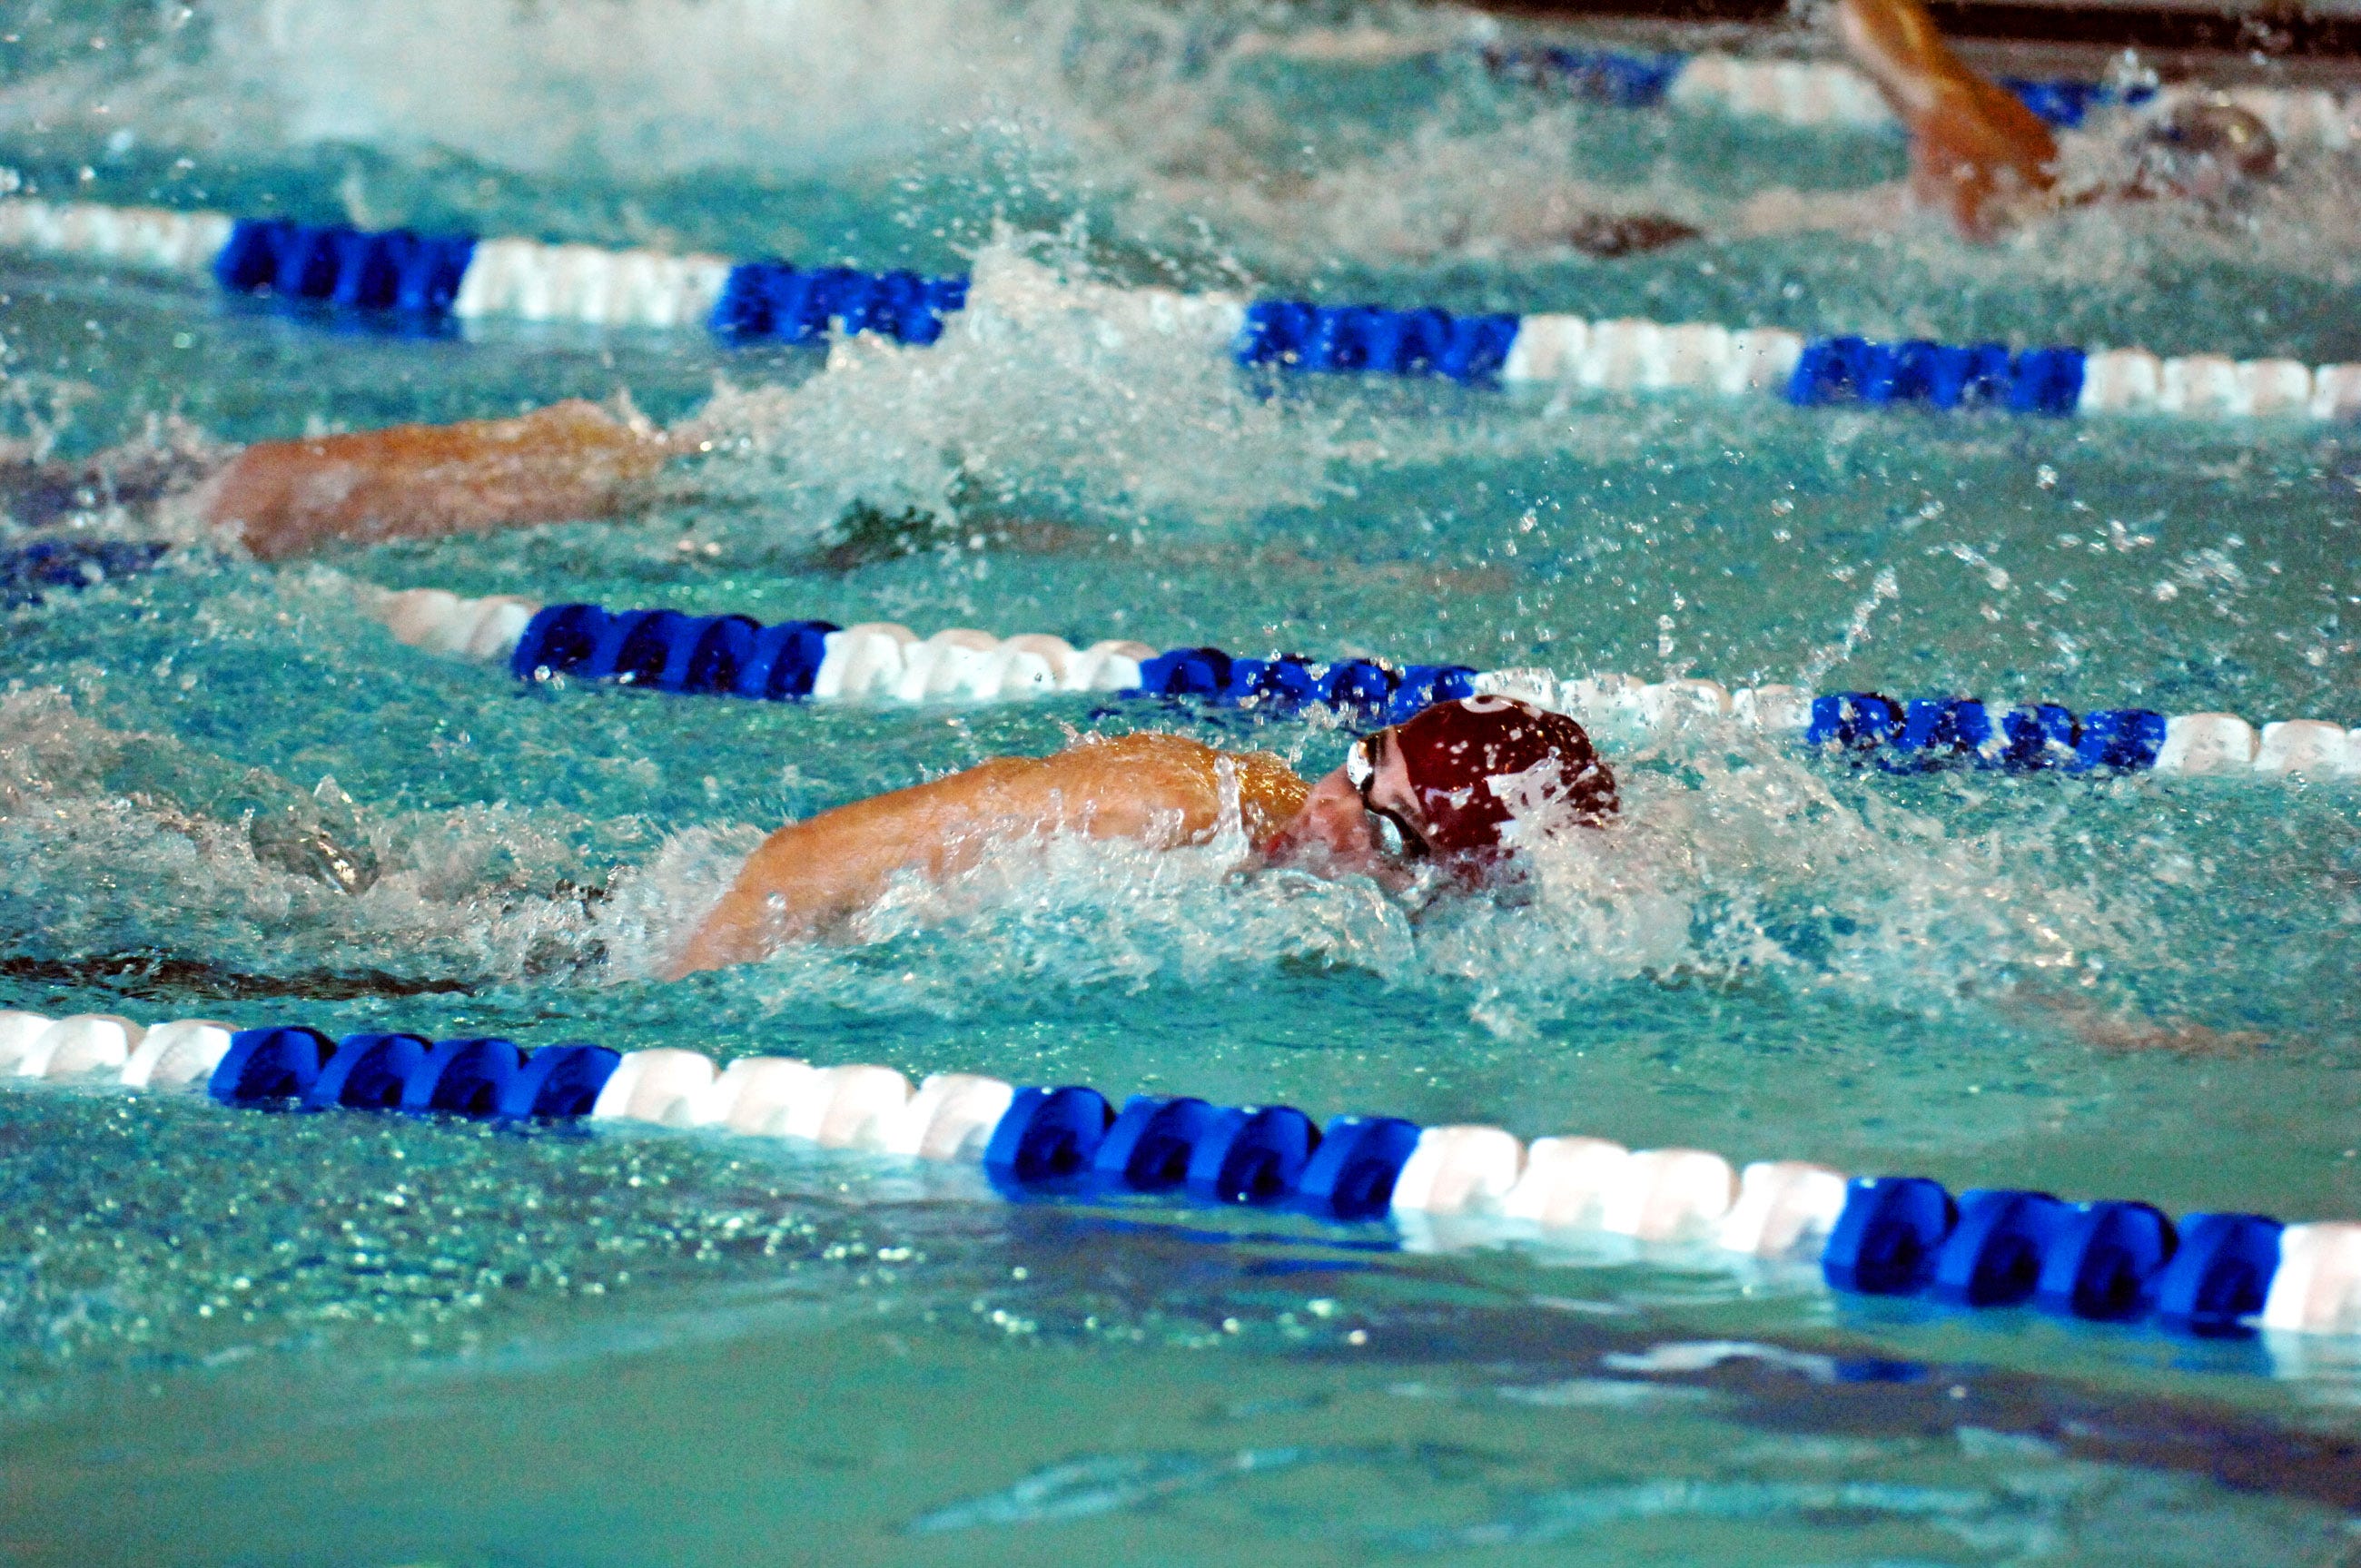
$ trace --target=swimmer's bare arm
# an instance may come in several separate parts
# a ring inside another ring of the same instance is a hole
[[[814,936],[875,902],[896,873],[911,869],[939,880],[964,871],[997,843],[1073,830],[1102,839],[1132,839],[1160,847],[1201,839],[1216,827],[1220,803],[1198,762],[1211,753],[1188,742],[1155,747],[1120,743],[1079,745],[1047,759],[998,759],[948,777],[827,811],[776,831],[749,857],[733,884],[672,967],[671,977],[760,959],[784,942]],[[1132,737],[1130,741],[1170,740],[1168,737]]]
[[[690,443],[686,437],[635,427],[578,399],[510,419],[459,422],[449,425],[410,425],[299,441],[265,441],[247,448],[207,485],[201,502],[208,524],[239,537],[257,557],[279,558],[332,541],[368,543],[397,537],[428,537],[541,522],[608,517],[626,508],[641,485]]]
[[[1912,188],[1921,201],[1948,209],[1960,230],[1970,238],[1990,238],[2017,208],[2044,199],[2055,185],[2058,148],[2047,126],[2010,93],[1976,72],[1949,49],[1920,0],[1840,0],[1835,12],[1839,37],[1857,64],[1871,75],[1911,136]]]

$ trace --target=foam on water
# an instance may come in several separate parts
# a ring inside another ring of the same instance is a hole
[[[1251,982],[1299,968],[1358,972],[1455,1009],[1495,1036],[1522,1039],[1594,1012],[1600,995],[1640,978],[1675,985],[1838,995],[1854,1004],[1989,1021],[2026,984],[2037,1003],[2098,989],[2076,1005],[2138,1007],[2142,977],[2169,963],[2165,931],[2138,881],[2110,879],[2056,853],[2056,840],[2075,831],[2071,802],[2012,802],[2009,822],[1963,829],[1881,797],[1881,786],[1839,790],[1817,766],[1732,725],[1698,723],[1647,754],[1620,756],[1626,812],[1613,826],[1543,838],[1525,856],[1527,875],[1500,890],[1467,898],[1435,873],[1398,897],[1360,878],[1334,882],[1294,871],[1255,870],[1235,818],[1206,845],[1167,853],[1075,838],[1010,840],[946,885],[907,877],[832,945],[799,945],[715,983],[774,1013],[822,1003],[861,1014],[961,1015],[982,1004],[1026,1011],[1043,990],[1078,994]],[[645,871],[620,876],[598,926],[620,978],[659,969],[731,876],[748,835],[696,832],[670,840]],[[1318,731],[1295,736],[1289,749],[1325,758],[1335,742]]]
[[[549,174],[590,159],[621,172],[650,174],[728,165],[749,170],[800,169],[906,154],[931,140],[939,126],[989,114],[994,104],[1022,104],[1037,64],[1021,8],[828,0],[640,0],[601,6],[599,25],[582,27],[573,13],[450,2],[401,9],[239,0],[203,17],[200,50],[150,49],[131,71],[109,59],[85,57],[15,84],[0,104],[0,124],[71,123],[106,104],[104,124],[217,153],[323,142],[461,151],[496,166]]]
[[[856,502],[887,512],[909,507],[946,516],[961,507],[1016,513],[1056,506],[1091,521],[1163,524],[1234,521],[1274,507],[1311,505],[1328,492],[1334,418],[1257,397],[1227,363],[1221,327],[1159,328],[1141,298],[1091,278],[1071,247],[1006,240],[978,256],[969,305],[938,345],[906,348],[864,340],[836,345],[820,374],[792,387],[721,388],[698,420],[719,449],[689,484],[761,511],[767,530],[785,501],[785,526],[818,540]]]
[[[996,859],[949,889],[905,888],[862,928],[860,950],[803,949],[721,984],[770,1011],[818,997],[862,1014],[951,1016],[988,997],[1026,1011],[1032,992],[1200,985],[1224,972],[1356,971],[1465,1014],[1504,1039],[1550,1034],[1632,979],[1797,995],[1827,991],[1867,1005],[1982,1018],[2019,983],[2158,1023],[2185,1013],[2234,1031],[2253,1022],[2334,1033],[2349,1012],[2334,988],[2257,997],[2243,966],[2198,959],[2308,932],[2321,965],[2344,949],[2345,901],[2301,901],[2259,926],[2194,913],[2205,900],[2266,904],[2279,879],[2332,877],[2344,851],[2332,801],[2284,794],[2206,803],[2206,787],[1962,776],[1942,784],[1838,774],[1729,726],[1698,725],[1657,750],[1621,753],[1630,812],[1608,835],[1578,835],[1539,858],[1537,877],[1513,898],[1461,903],[1274,873],[1237,882],[1235,845],[1165,858],[1078,842]],[[593,738],[598,759],[544,774],[566,804],[393,803],[357,768],[399,781],[413,770],[396,751],[247,784],[247,770],[197,753],[127,783],[106,771],[127,740],[39,693],[11,698],[18,778],[14,923],[38,952],[127,951],[165,940],[260,974],[374,971],[412,983],[633,983],[658,970],[758,836],[782,820],[1000,749],[1049,751],[1067,713],[996,716],[1005,732],[909,763],[873,748],[862,714],[815,712],[788,755],[824,746],[863,759],[833,783],[785,798],[719,783],[681,793],[700,765],[744,781],[750,769],[698,760],[712,724],[760,720],[759,711],[583,694],[519,708],[491,674],[322,631],[349,620],[349,587],[335,574],[264,574],[197,557],[156,588],[198,638],[114,676],[72,675],[84,707],[235,689],[300,650],[308,689],[393,688],[430,674],[505,755],[516,718],[551,727],[530,749]],[[1000,441],[990,400],[952,400],[952,420],[907,389],[921,362],[891,355],[842,368],[856,407],[887,427],[864,453],[862,422],[797,390],[740,400],[729,417],[771,431],[780,466],[743,460],[750,532],[815,527],[844,496],[894,493],[915,450],[890,424]],[[1984,549],[1938,538],[1869,584],[1852,576],[1831,599],[1827,641],[1768,674],[1823,683],[1906,643],[1903,611],[1940,605],[1951,574],[1980,595],[2024,592]],[[2302,598],[2268,598],[2284,578],[2217,548],[2186,552],[2145,602],[2265,647]],[[290,833],[257,833],[247,796],[312,814],[326,771],[354,791],[372,880],[355,895],[322,875],[306,814]],[[1609,511],[1598,520],[1517,533],[1560,564],[1589,558],[1583,611],[1636,557],[1682,535],[1664,522],[1631,532]],[[1010,401],[1038,364],[1086,364],[1105,349],[1053,308],[1048,331],[953,346]],[[991,446],[1018,501],[1071,498],[1120,518],[1126,502],[1112,487],[1093,492],[1080,441],[1043,462],[1024,441]],[[1705,456],[1730,431],[1643,411],[1580,423],[1602,463],[1644,449],[1670,475],[1682,440]],[[1256,401],[1226,385],[1214,390],[1275,464],[1288,461],[1288,427],[1341,417],[1323,405]],[[23,630],[119,657],[105,594],[30,615]],[[1356,431],[1444,464],[1460,436],[1378,410]],[[818,429],[842,466],[818,506],[798,497],[793,432]],[[1334,760],[1336,730],[1301,723],[1254,733],[1315,773]],[[2082,685],[2081,643],[2103,633],[2106,597],[2059,594],[2059,613],[2086,611],[2056,667]],[[1082,421],[1117,377],[1044,411],[1045,424]],[[2100,561],[2143,573],[2150,549],[2126,533]],[[1152,707],[1115,709],[1096,727],[1172,723]],[[756,780],[777,741],[758,729],[741,747]],[[1539,445],[1555,422],[1516,417],[1497,428]],[[1072,290],[1028,268],[1028,298],[1063,301]],[[1130,424],[1144,466],[1159,461],[1153,420]],[[1470,591],[1543,598],[1510,574]],[[2132,864],[2103,853],[2112,831],[2139,844]],[[1185,465],[1149,468],[1180,502]],[[641,547],[625,532],[606,547],[630,563]],[[577,889],[604,885],[609,896],[586,909]]]
[[[521,811],[495,804],[367,818],[328,777],[308,793],[284,780],[193,752],[167,737],[116,732],[81,718],[61,691],[16,691],[0,700],[0,927],[13,953],[35,964],[102,955],[198,954],[234,990],[241,977],[375,975],[434,984],[560,972],[588,959],[582,903],[560,891],[585,873],[579,823],[560,813]]]
[[[771,1008],[821,1000],[859,1013],[959,1014],[990,996],[1216,983],[1225,972],[1274,973],[1296,965],[1364,971],[1389,985],[1459,997],[1483,1028],[1516,1038],[1585,1013],[1599,989],[1634,979],[1839,992],[1863,1003],[1931,1012],[1990,1008],[2019,978],[2059,985],[2114,968],[2136,976],[2168,943],[2137,885],[2119,879],[2105,897],[2048,849],[2072,823],[2064,802],[1998,828],[1961,832],[1867,791],[1835,792],[1814,765],[1729,724],[1697,724],[1649,753],[1621,756],[1626,814],[1610,828],[1542,839],[1526,856],[1531,874],[1498,894],[1462,899],[1433,875],[1404,896],[1292,872],[1254,872],[1235,819],[1202,848],[1163,853],[1077,839],[1013,842],[945,886],[907,879],[848,933],[854,950],[801,945],[730,983]],[[0,916],[26,955],[184,950],[233,975],[372,974],[423,984],[633,981],[661,970],[769,824],[687,828],[633,856],[642,824],[503,804],[380,813],[356,806],[327,779],[312,792],[152,736],[127,736],[82,719],[60,692],[0,697],[1,829],[7,844]],[[1312,728],[1291,738],[1300,765],[1335,748],[1330,732]]]
[[[1490,77],[1469,53],[1431,52],[1466,23],[1374,12],[1363,24],[1421,51],[1415,67],[1330,45],[1325,17],[1257,27],[1207,10],[1052,0],[910,8],[895,0],[614,0],[595,29],[563,26],[556,13],[460,5],[383,9],[244,0],[196,27],[25,71],[0,90],[0,138],[138,174],[141,139],[254,169],[330,157],[347,215],[373,223],[466,220],[492,233],[569,222],[525,189],[504,218],[494,170],[567,182],[579,237],[758,251],[770,244],[832,256],[851,234],[873,264],[907,241],[931,252],[985,242],[995,215],[1053,225],[1079,209],[1112,215],[1133,278],[1177,266],[1200,286],[1246,269],[1471,306],[1563,307],[1575,289],[1593,313],[1730,316],[1879,334],[1971,334],[2282,352],[2291,334],[2339,332],[2329,296],[2352,281],[2356,157],[2302,150],[2276,182],[2216,202],[2122,203],[2043,220],[2000,247],[1967,246],[1903,200],[1897,137],[1767,130],[1741,121],[1574,103]],[[1717,236],[1658,277],[1585,261],[1567,246],[1571,225],[1601,214],[1663,214]],[[748,180],[851,181],[891,212],[849,213],[815,189],[763,234],[703,194]],[[2125,115],[2063,137],[2068,185],[2109,186],[2130,173],[2142,120]],[[2258,323],[2235,296],[2242,280],[2276,275],[2307,281]],[[2217,341],[2180,341],[2192,268],[2202,272],[2194,322]],[[1466,264],[1507,270],[1470,294]],[[2178,316],[2143,301],[2158,291],[2182,294]],[[124,22],[127,44],[155,30],[144,16]]]

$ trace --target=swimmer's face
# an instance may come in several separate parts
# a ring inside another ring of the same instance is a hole
[[[1425,851],[1425,818],[1389,728],[1356,741],[1346,763],[1317,782],[1300,814],[1275,838],[1267,853],[1272,861],[1316,861],[1336,873],[1370,875],[1388,883],[1407,881],[1404,861]]]
[[[1395,745],[1395,730],[1390,726],[1360,739],[1348,753],[1344,771],[1356,791],[1367,814],[1376,820],[1371,828],[1382,839],[1384,828],[1390,828],[1397,839],[1396,851],[1406,856],[1422,855],[1431,850],[1432,831],[1399,746]]]

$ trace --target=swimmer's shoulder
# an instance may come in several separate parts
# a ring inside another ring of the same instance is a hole
[[[1287,762],[1273,753],[1259,751],[1245,751],[1220,750],[1186,736],[1153,731],[1142,731],[1114,737],[1091,736],[1082,738],[1071,751],[1101,759],[1111,765],[1154,769],[1184,769],[1212,779],[1218,763],[1225,759],[1244,772],[1258,775],[1276,774],[1297,777]]]
[[[1087,755],[1136,787],[1199,796],[1210,810],[1219,799],[1223,763],[1228,763],[1236,784],[1241,811],[1250,836],[1259,842],[1300,811],[1311,786],[1282,759],[1268,751],[1234,751],[1219,750],[1185,736],[1145,731],[1116,737],[1091,737],[1078,743],[1069,753]]]

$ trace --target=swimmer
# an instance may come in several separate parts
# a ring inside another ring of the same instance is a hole
[[[2226,104],[2187,104],[2143,133],[2134,149],[2135,173],[2120,184],[2069,192],[2059,190],[2059,148],[2048,126],[2013,93],[1971,70],[1949,49],[1920,0],[1838,0],[1836,17],[1838,33],[1853,60],[1872,79],[1910,136],[1910,185],[1918,201],[1947,212],[1963,236],[1982,241],[2045,212],[2127,200],[2216,199],[2276,172],[2279,156],[2267,128],[2251,114]]]
[[[426,538],[547,522],[614,517],[645,501],[653,477],[673,458],[699,449],[694,424],[667,433],[574,399],[511,418],[407,425],[305,439],[259,442],[233,453],[155,452],[104,468],[21,462],[0,469],[0,501],[19,521],[38,524],[91,507],[150,505],[183,511],[215,541],[241,545],[258,559],[277,560],[334,543],[375,543],[396,538]]]
[[[1366,875],[1396,889],[1408,883],[1411,859],[1430,857],[1471,886],[1502,875],[1521,834],[1567,824],[1598,828],[1620,809],[1615,779],[1576,720],[1513,699],[1486,695],[1441,704],[1355,741],[1344,765],[1312,784],[1267,752],[1226,753],[1180,736],[1148,733],[1083,741],[1047,758],[999,758],[940,779],[829,810],[775,831],[752,853],[670,970],[671,978],[762,959],[787,941],[822,938],[871,905],[905,872],[941,881],[970,868],[994,847],[1066,832],[1166,849],[1207,843],[1224,826],[1230,798],[1257,865],[1293,867],[1329,876]]]
[[[1916,199],[1949,212],[1961,234],[1986,239],[2055,188],[2058,148],[2047,126],[2013,94],[1974,71],[1951,52],[1919,0],[1838,0],[1837,32],[1854,60],[1872,80],[1910,134],[1910,183]]]

